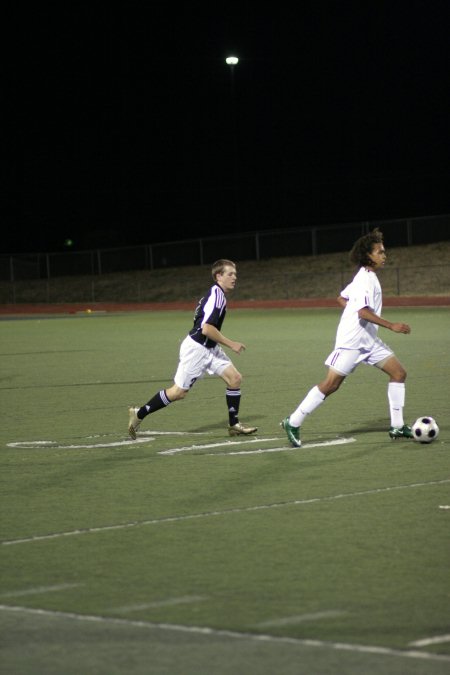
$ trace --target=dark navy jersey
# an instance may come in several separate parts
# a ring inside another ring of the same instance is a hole
[[[195,311],[193,328],[189,332],[190,337],[197,342],[208,348],[214,348],[217,343],[202,334],[202,328],[205,323],[211,324],[220,331],[226,314],[226,297],[220,285],[214,284],[209,290],[207,294],[200,299]]]

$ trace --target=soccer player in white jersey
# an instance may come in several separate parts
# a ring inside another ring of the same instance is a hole
[[[227,338],[221,331],[226,312],[226,295],[235,288],[237,273],[235,262],[221,258],[213,264],[211,272],[214,283],[208,291],[199,301],[194,314],[193,326],[181,344],[179,354],[179,362],[172,386],[158,392],[143,406],[129,408],[128,433],[135,440],[137,430],[143,419],[177,400],[183,399],[197,380],[207,374],[220,376],[226,384],[226,399],[229,421],[228,432],[230,436],[247,435],[257,432],[257,427],[245,427],[238,419],[241,397],[241,375],[221,346],[222,345],[239,355],[247,348],[243,343]]]
[[[404,368],[391,349],[377,336],[379,325],[396,333],[410,334],[411,330],[408,324],[400,322],[391,322],[381,317],[382,305],[382,292],[376,271],[384,266],[386,258],[382,232],[377,228],[356,241],[350,253],[350,260],[360,268],[353,279],[341,293],[338,299],[339,304],[344,307],[337,330],[334,349],[325,362],[329,369],[324,380],[310,390],[295,410],[280,423],[283,427],[292,446],[301,447],[300,428],[305,418],[324,402],[326,398],[338,390],[344,380],[361,363],[378,367],[390,377],[387,391],[390,415],[390,424],[389,435],[391,439],[413,438],[410,426],[404,424],[403,411],[405,400],[405,382],[407,374]]]

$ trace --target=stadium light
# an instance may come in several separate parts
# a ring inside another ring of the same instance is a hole
[[[230,69],[231,97],[232,119],[232,123],[234,167],[234,184],[236,225],[240,227],[240,206],[239,183],[238,137],[237,128],[236,98],[235,94],[234,71],[235,66],[239,63],[239,58],[235,56],[228,56],[225,60]]]

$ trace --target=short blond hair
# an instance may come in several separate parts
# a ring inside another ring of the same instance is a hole
[[[223,274],[226,266],[230,266],[236,269],[236,265],[233,261],[226,259],[219,259],[213,263],[211,270],[211,274],[214,281],[216,281],[217,274]]]

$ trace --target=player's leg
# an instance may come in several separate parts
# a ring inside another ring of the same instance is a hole
[[[241,388],[242,376],[231,362],[223,369],[219,367],[217,372],[227,385],[226,392],[226,403],[228,411],[229,422],[228,431],[230,436],[243,435],[248,435],[256,432],[258,427],[251,427],[243,425],[239,420],[239,412],[241,400]],[[215,358],[221,358],[219,355]]]
[[[154,413],[175,401],[184,398],[189,391],[181,388],[175,384],[169,388],[158,391],[147,403],[140,407],[129,407],[129,423],[128,427],[129,435],[134,439],[136,439],[136,433],[139,426],[143,419],[148,415]]]
[[[300,432],[300,428],[305,418],[320,406],[328,396],[338,390],[347,375],[351,373],[361,360],[361,354],[359,350],[335,350],[330,354],[325,363],[328,367],[327,375],[323,381],[311,388],[297,407],[292,413],[282,420],[281,425],[285,431],[290,442],[293,447],[301,447]]]
[[[135,440],[137,429],[144,418],[167,406],[174,401],[183,399],[198,378],[203,376],[207,366],[209,355],[208,350],[194,342],[191,338],[187,338],[181,343],[180,350],[179,361],[176,373],[174,377],[174,383],[171,387],[158,391],[147,403],[140,407],[133,407],[129,408],[129,420],[128,431],[130,436]]]
[[[321,405],[327,397],[336,391],[344,380],[345,376],[329,368],[326,378],[320,384],[315,386],[311,389],[300,403],[294,412],[284,419],[281,424],[287,434],[289,440],[294,447],[301,447],[300,432],[300,428],[305,418],[309,415]]]
[[[389,376],[388,391],[388,397],[391,426],[389,432],[389,436],[394,440],[398,438],[412,438],[413,434],[410,426],[404,423],[404,418],[403,411],[405,403],[405,382],[407,375],[406,371],[395,355],[392,353],[386,359],[376,364],[379,368]]]

